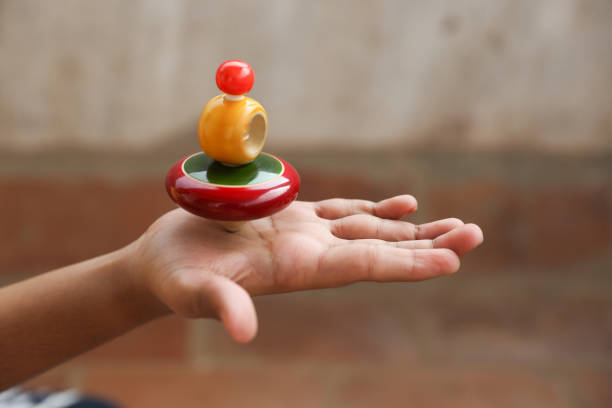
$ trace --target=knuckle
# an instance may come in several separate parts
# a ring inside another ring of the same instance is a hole
[[[421,238],[424,234],[424,233],[423,229],[421,225],[410,224],[410,228],[408,230],[408,239],[413,240]]]
[[[340,220],[336,220],[332,221],[332,226],[331,230],[332,234],[338,237],[343,237],[345,236],[347,232],[346,219],[338,219]]]
[[[377,275],[378,265],[380,257],[380,250],[381,246],[373,245],[368,247],[368,251],[366,253],[366,262],[367,266],[366,271],[366,278],[369,280],[377,280]]]
[[[464,223],[461,219],[453,217],[447,219],[448,222],[457,226],[460,226],[464,224]]]
[[[175,312],[182,316],[190,318],[201,317],[204,313],[206,301],[203,288],[204,284],[200,279],[194,279],[186,274],[181,274],[179,273],[173,285],[171,298],[172,306]]]

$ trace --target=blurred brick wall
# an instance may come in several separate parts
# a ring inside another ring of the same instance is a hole
[[[216,322],[170,318],[155,322],[33,380],[29,386],[76,387],[123,402],[128,407],[210,406],[433,407],[612,407],[612,163],[612,52],[612,3],[605,1],[522,1],[246,2],[64,1],[0,0],[0,286],[115,249],[136,238],[156,217],[173,207],[162,188],[165,171],[180,157],[199,148],[194,133],[199,110],[214,93],[213,73],[221,59],[243,57],[255,66],[257,81],[252,94],[266,106],[272,120],[269,149],[295,164],[303,180],[301,199],[314,200],[338,196],[377,199],[400,193],[415,194],[421,207],[409,220],[419,222],[454,216],[482,225],[487,242],[465,259],[459,275],[420,284],[362,284],[340,289],[256,298],[262,330],[249,346],[234,345]],[[147,197],[147,206],[135,205],[134,197]]]
[[[464,259],[460,274],[420,284],[362,284],[331,290],[256,298],[261,331],[252,345],[235,345],[217,322],[169,318],[154,322],[29,382],[28,386],[74,387],[121,402],[128,407],[198,407],[204,404],[220,407],[250,406],[255,407],[401,407],[412,405],[427,407],[609,407],[612,401],[609,385],[612,376],[612,187],[610,158],[579,158],[514,155],[466,155],[431,153],[342,154],[326,152],[283,155],[298,167],[303,183],[302,199],[311,200],[339,196],[377,199],[409,191],[419,198],[420,210],[409,219],[418,222],[452,216],[479,223],[485,232],[486,244]],[[163,174],[174,159],[142,155],[129,156],[81,155],[79,159],[46,154],[32,159],[28,166],[9,157],[3,159],[4,176],[0,178],[0,224],[3,228],[0,245],[0,282],[8,283],[57,266],[109,251],[137,237],[151,221],[172,206],[162,186]],[[82,162],[89,164],[82,175],[71,168]],[[147,197],[147,206],[134,205],[134,197]]]

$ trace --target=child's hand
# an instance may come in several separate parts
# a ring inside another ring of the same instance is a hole
[[[187,317],[219,317],[236,341],[247,342],[256,335],[257,321],[251,296],[316,288],[335,287],[359,281],[418,281],[452,273],[459,269],[459,257],[479,245],[484,240],[480,228],[473,224],[464,225],[459,219],[446,219],[418,226],[398,219],[414,211],[418,205],[413,197],[405,195],[375,203],[359,200],[332,199],[315,203],[295,202],[286,209],[270,217],[246,223],[237,233],[227,233],[215,222],[192,215],[182,210],[171,211],[157,220],[134,245],[131,263],[138,282],[142,282],[168,309]]]

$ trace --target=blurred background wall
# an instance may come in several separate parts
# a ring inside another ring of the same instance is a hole
[[[0,146],[6,149],[34,150],[71,145],[93,148],[140,149],[171,143],[179,133],[191,133],[202,105],[217,92],[213,74],[220,61],[237,57],[251,62],[257,78],[252,95],[263,101],[270,113],[272,128],[270,147],[303,148],[343,147],[445,146],[452,149],[502,150],[507,148],[559,152],[595,152],[612,147],[612,94],[609,87],[612,70],[612,6],[609,1],[549,0],[484,2],[480,0],[444,1],[265,1],[213,2],[191,1],[69,1],[51,2],[29,1],[3,1],[0,11],[0,74],[3,80],[0,98],[0,113],[4,131]]]
[[[339,196],[378,199],[407,191],[419,198],[420,208],[413,223],[454,216],[482,225],[486,244],[465,259],[461,274],[417,285],[362,284],[340,289],[257,299],[262,332],[252,345],[236,347],[215,323],[167,319],[151,324],[34,380],[30,385],[75,386],[133,406],[330,406],[531,406],[602,407],[612,405],[612,159],[612,2],[605,0],[461,1],[154,1],[0,0],[0,283],[7,284],[54,267],[110,251],[136,238],[157,217],[173,207],[162,188],[165,171],[179,158],[198,149],[195,124],[206,101],[218,93],[213,78],[218,64],[228,58],[244,59],[253,66],[257,80],[251,93],[268,111],[271,127],[266,150],[283,155],[299,169],[303,182],[302,199],[312,200]]]

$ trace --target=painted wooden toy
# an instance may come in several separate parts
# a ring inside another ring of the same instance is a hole
[[[166,176],[166,188],[171,198],[184,209],[194,214],[219,221],[226,230],[234,233],[247,221],[265,217],[283,209],[296,199],[300,185],[300,179],[294,168],[284,160],[262,151],[268,132],[268,120],[266,112],[259,102],[244,96],[253,87],[254,75],[250,66],[243,61],[231,60],[221,64],[216,73],[217,86],[224,93],[213,98],[207,103],[201,114],[198,126],[198,138],[203,151],[187,156],[173,165]]]

